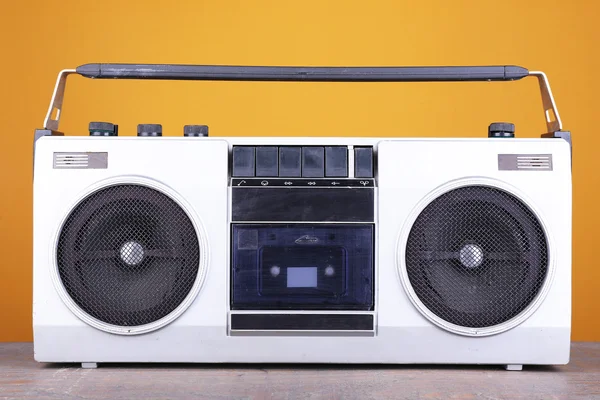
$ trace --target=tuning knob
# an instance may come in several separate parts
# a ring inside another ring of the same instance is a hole
[[[209,129],[207,125],[185,125],[184,128],[184,136],[189,137],[207,137],[208,135],[208,131]]]
[[[89,132],[90,136],[118,136],[118,126],[111,123],[105,122],[89,122]]]
[[[137,134],[138,136],[149,137],[155,137],[162,136],[162,125],[160,124],[139,124],[137,128]]]
[[[516,136],[514,135],[515,129],[515,125],[511,123],[497,122],[489,125],[488,132],[488,137],[493,138],[513,138]]]

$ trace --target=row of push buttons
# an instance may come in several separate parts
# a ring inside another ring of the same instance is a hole
[[[302,147],[286,146],[233,146],[233,177],[255,177],[318,178],[331,177],[340,178],[349,176],[348,153],[348,146],[306,146]],[[373,178],[373,147],[354,147],[354,177],[361,178]]]

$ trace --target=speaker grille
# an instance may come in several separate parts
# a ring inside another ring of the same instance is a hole
[[[419,299],[431,312],[444,321],[463,327],[480,328],[502,324],[524,311],[541,290],[548,271],[548,247],[543,228],[531,210],[521,201],[514,196],[500,189],[484,186],[466,186],[446,192],[427,205],[417,218],[409,234],[406,250],[406,267],[410,284]]]
[[[170,314],[181,304],[193,287],[199,271],[200,252],[197,234],[191,221],[183,209],[168,196],[154,189],[140,185],[123,184],[107,187],[93,193],[76,206],[65,221],[59,236],[57,252],[58,274],[69,296],[85,313],[107,324],[127,327],[149,324]]]

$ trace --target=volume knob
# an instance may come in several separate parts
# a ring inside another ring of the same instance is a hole
[[[139,124],[137,127],[137,134],[138,136],[149,137],[155,137],[162,136],[162,125],[160,124]]]
[[[493,138],[513,138],[516,136],[514,135],[515,129],[515,125],[511,123],[500,122],[496,122],[489,125],[488,132],[488,137]]]
[[[118,136],[118,126],[111,123],[103,122],[89,122],[89,132],[90,136]]]
[[[184,136],[189,137],[207,137],[209,129],[207,125],[185,125],[184,128]]]

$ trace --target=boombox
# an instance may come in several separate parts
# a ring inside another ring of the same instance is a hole
[[[68,362],[94,368],[99,362],[254,363],[493,364],[517,371],[525,364],[567,364],[570,356],[571,306],[571,134],[563,130],[546,75],[514,66],[436,67],[286,67],[102,64],[89,64],[60,72],[44,128],[36,130],[34,141],[34,195],[33,320],[35,359],[41,362]],[[137,134],[119,136],[117,123],[91,122],[85,135],[63,135],[58,127],[66,80],[71,73],[88,78],[354,82],[431,81],[514,81],[531,75],[539,80],[548,131],[537,138],[516,138],[513,123],[492,122],[480,138],[395,138],[209,137],[207,125],[182,125],[182,134],[163,136],[160,124],[138,124]]]

